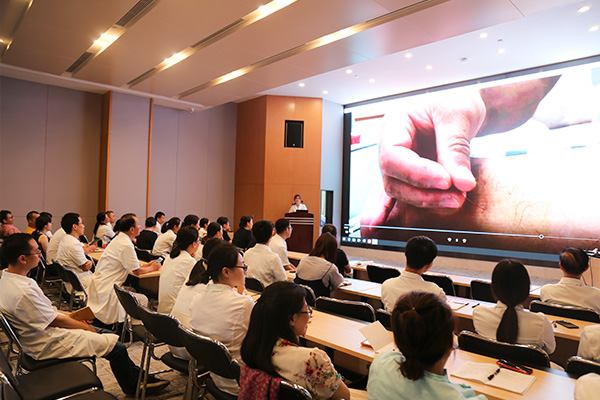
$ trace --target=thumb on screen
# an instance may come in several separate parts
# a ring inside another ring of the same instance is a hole
[[[448,125],[436,126],[437,155],[439,163],[447,170],[451,177],[453,186],[462,191],[467,192],[473,190],[476,186],[476,180],[471,171],[470,148],[470,142],[472,135],[465,131],[469,128],[453,125]]]

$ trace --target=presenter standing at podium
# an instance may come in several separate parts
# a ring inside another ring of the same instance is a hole
[[[289,213],[300,211],[308,211],[308,210],[306,206],[302,201],[300,194],[296,194],[294,197],[294,202],[290,208]]]

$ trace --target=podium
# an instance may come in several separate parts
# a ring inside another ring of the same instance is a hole
[[[313,245],[314,214],[305,212],[293,212],[291,213],[286,213],[285,218],[289,220],[293,228],[293,231],[291,237],[287,239],[287,243],[288,251],[292,251],[304,253],[310,253],[312,249]]]

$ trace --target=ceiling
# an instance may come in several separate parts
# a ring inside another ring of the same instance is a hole
[[[590,27],[600,25],[600,1],[540,0],[275,0],[292,4],[261,19],[255,10],[270,0],[0,0],[0,75],[99,93],[111,90],[154,98],[156,103],[176,108],[200,110],[229,102],[240,102],[265,94],[318,97],[340,104],[346,104],[398,93],[600,54],[600,30],[590,31]],[[100,54],[95,53],[107,44],[99,37],[104,33],[114,41]],[[585,5],[591,6],[589,11],[579,14],[578,9]]]

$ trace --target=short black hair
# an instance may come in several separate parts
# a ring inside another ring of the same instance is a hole
[[[147,228],[156,226],[157,222],[155,218],[153,217],[147,217],[145,221],[145,227],[147,227]]]
[[[26,216],[27,221],[31,220],[35,214],[38,214],[39,217],[39,212],[38,212],[34,210],[30,211],[29,211]]]
[[[51,221],[53,217],[53,215],[51,213],[44,211],[40,213],[40,216],[46,216],[50,218]]]
[[[335,237],[337,237],[337,228],[332,224],[327,224],[323,225],[321,233],[325,233],[327,232],[331,234]]]
[[[118,220],[118,230],[121,232],[128,232],[133,226],[134,228],[136,224],[135,219],[135,215],[126,215],[128,216],[124,216]]]
[[[61,226],[66,233],[69,234],[73,231],[72,230],[73,225],[78,224],[79,222],[80,215],[77,213],[72,213],[72,212],[64,215],[61,220]]]
[[[218,223],[223,226],[229,222],[228,218],[223,216],[221,216],[215,221]]]
[[[30,242],[33,238],[31,235],[23,233],[17,233],[11,235],[4,239],[3,245],[0,249],[3,267],[10,265],[16,265],[18,258],[22,255],[29,254],[32,249]]]
[[[50,217],[49,217],[46,215],[40,215],[36,220],[35,224],[36,226],[36,230],[42,232],[42,229],[48,224],[52,222]]]
[[[288,219],[284,218],[281,218],[277,220],[275,224],[275,227],[277,234],[281,234],[282,233],[290,226],[290,222]]]
[[[157,220],[162,217],[166,215],[164,214],[166,213],[159,211],[155,213],[155,219],[157,219]]]
[[[199,221],[200,220],[198,216],[194,214],[189,214],[188,216],[187,214],[182,223],[182,228],[187,226],[191,226],[196,225]]]
[[[271,221],[267,220],[260,220],[253,225],[252,229],[252,233],[257,242],[257,243],[266,244],[272,236],[274,227],[274,225]]]
[[[251,216],[245,215],[240,218],[239,228],[245,228],[247,224],[251,221],[252,221],[253,217]]]
[[[583,274],[587,268],[589,264],[589,256],[580,248],[575,247],[571,247],[563,250],[560,254],[560,264],[565,272],[571,275],[579,276]]]
[[[208,218],[204,217],[200,219],[199,223],[201,227],[205,227],[208,223],[209,225],[210,220]]]
[[[4,219],[5,221],[7,219],[9,214],[12,214],[12,212],[8,210],[1,210],[0,213],[0,223],[4,223]]]
[[[410,239],[407,243],[405,250],[406,262],[408,267],[417,270],[421,269],[432,262],[437,256],[438,252],[437,247],[434,241],[428,237],[424,236],[417,236]]]

